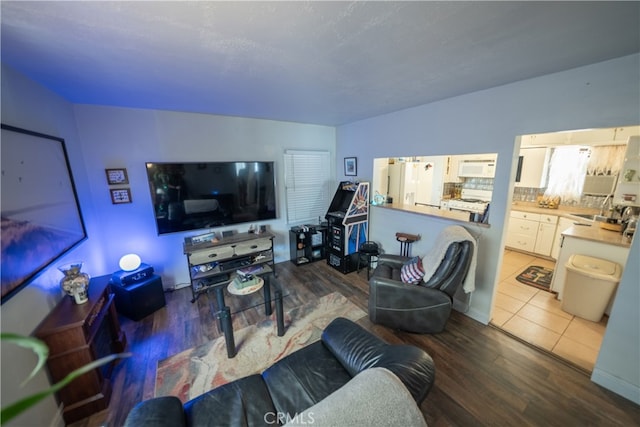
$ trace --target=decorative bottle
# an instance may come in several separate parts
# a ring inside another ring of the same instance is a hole
[[[75,262],[63,265],[57,268],[65,275],[60,281],[60,285],[64,292],[73,297],[77,305],[78,304],[82,304],[88,302],[88,289],[90,280],[90,276],[86,273],[80,272],[83,265],[83,262]]]

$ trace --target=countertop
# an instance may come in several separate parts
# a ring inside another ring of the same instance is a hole
[[[574,225],[562,232],[563,236],[609,244],[622,247],[629,248],[631,244],[631,242],[619,232],[602,229],[597,222],[590,226]]]
[[[590,214],[598,214],[599,210],[595,209],[583,208],[569,207],[560,205],[559,209],[551,209],[538,207],[537,203],[529,202],[512,202],[512,210],[534,213],[560,216],[575,219],[575,217],[571,216],[571,213]]]
[[[562,205],[557,209],[539,208],[536,203],[526,202],[514,202],[512,205],[512,210],[534,213],[558,216],[576,220],[576,223],[587,224],[590,225],[574,225],[562,232],[563,236],[609,244],[629,248],[631,242],[619,232],[602,229],[599,225],[599,223],[577,218],[571,215],[573,213],[596,214],[600,211],[596,209],[562,207]]]
[[[475,223],[469,222],[469,212],[442,210],[436,207],[431,206],[419,205],[404,204],[392,203],[394,204],[370,205],[373,207],[378,207],[395,210],[438,217],[455,220],[480,226],[488,227],[488,224]]]

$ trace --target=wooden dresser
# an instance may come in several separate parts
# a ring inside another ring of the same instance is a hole
[[[66,295],[34,331],[33,335],[46,343],[50,349],[47,366],[52,384],[59,381],[72,371],[101,357],[124,351],[126,344],[125,334],[121,331],[109,284],[110,274],[91,279],[89,287],[89,302],[79,305]],[[63,404],[63,416],[66,423],[72,423],[108,407],[112,387],[110,377],[116,361],[86,374],[76,379],[56,394],[58,402]]]

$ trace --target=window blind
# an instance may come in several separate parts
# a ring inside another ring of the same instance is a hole
[[[307,151],[287,150],[284,155],[285,161],[285,185],[288,223],[311,222],[315,223],[319,217],[324,218],[329,206],[331,194],[329,186],[331,181],[330,163],[330,153],[326,151]]]

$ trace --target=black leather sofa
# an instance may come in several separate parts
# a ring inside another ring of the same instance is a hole
[[[406,388],[417,404],[421,403],[434,383],[435,368],[431,358],[424,350],[408,345],[390,345],[346,318],[337,318],[328,325],[323,332],[320,340],[283,358],[260,374],[255,374],[221,386],[191,400],[183,405],[176,397],[171,396],[154,398],[140,403],[133,408],[126,420],[125,427],[196,426],[248,426],[265,425],[265,414],[279,414],[282,420],[290,419],[321,401],[346,384],[359,373],[370,368],[378,367],[385,368],[395,374]]]

